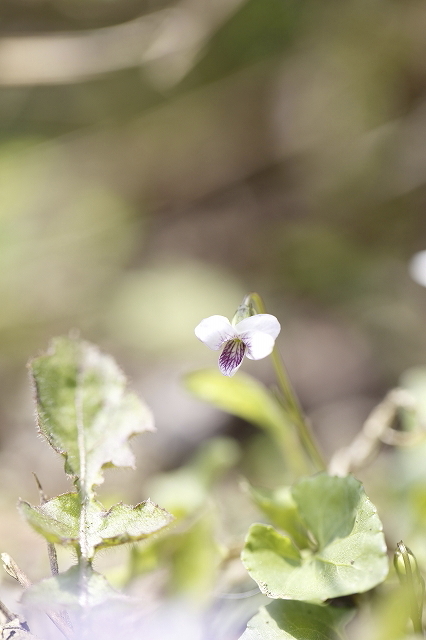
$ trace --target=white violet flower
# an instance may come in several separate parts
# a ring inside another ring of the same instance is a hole
[[[269,355],[273,350],[275,341],[281,329],[280,324],[275,316],[268,314],[256,314],[245,318],[234,325],[225,316],[214,315],[202,320],[195,329],[195,335],[212,350],[218,350],[223,347],[219,360],[219,369],[225,376],[233,376],[240,366],[245,355],[251,360],[259,360]]]

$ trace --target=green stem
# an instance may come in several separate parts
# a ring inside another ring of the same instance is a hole
[[[273,365],[280,390],[282,394],[282,403],[292,421],[299,433],[299,437],[306,452],[317,470],[326,470],[326,464],[304,415],[296,395],[293,389],[283,362],[281,357],[276,347],[274,347],[272,354]],[[265,305],[260,295],[256,291],[247,295],[243,303],[253,308],[258,313],[267,313]]]
[[[84,371],[79,370],[77,377],[77,386],[75,400],[79,461],[80,472],[76,486],[78,491],[81,509],[80,512],[79,535],[79,548],[77,552],[80,577],[80,591],[79,598],[83,611],[83,616],[87,616],[88,608],[88,584],[91,567],[91,561],[89,553],[89,548],[88,533],[89,525],[88,510],[90,502],[90,497],[87,485],[87,481],[86,446],[84,424],[83,395],[83,381]]]

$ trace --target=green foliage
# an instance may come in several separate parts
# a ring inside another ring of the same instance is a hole
[[[249,622],[246,630],[240,640],[341,640],[345,637],[341,628],[343,624],[349,617],[346,609],[289,600],[274,602],[265,607],[261,607],[259,611]]]
[[[135,506],[119,503],[106,510],[95,495],[106,467],[134,465],[128,439],[134,434],[153,430],[152,416],[146,406],[128,388],[126,379],[112,358],[101,353],[96,346],[73,338],[56,338],[48,351],[31,361],[30,370],[35,389],[38,429],[54,449],[64,457],[66,472],[71,476],[76,490],[48,499],[41,495],[41,505],[35,506],[21,500],[18,507],[32,528],[46,538],[51,553],[57,544],[74,549],[78,562],[69,569],[33,585],[24,579],[24,604],[42,610],[70,637],[72,620],[88,632],[89,611],[100,611],[101,605],[130,607],[130,600],[115,591],[105,578],[93,569],[94,554],[109,547],[143,541],[139,547],[133,546],[126,576],[121,575],[121,585],[150,570],[167,568],[168,576],[162,590],[205,603],[213,591],[219,568],[238,557],[232,542],[228,550],[217,539],[219,511],[211,493],[219,479],[239,461],[240,449],[232,439],[221,437],[205,442],[185,466],[152,478],[147,487],[152,498],[165,505],[166,511],[150,499]],[[276,601],[261,607],[248,624],[240,640],[344,640],[344,625],[353,611],[354,595],[369,591],[384,581],[389,569],[381,520],[359,481],[352,476],[338,477],[322,472],[310,477],[301,476],[293,485],[264,490],[242,483],[246,493],[272,524],[256,523],[250,526],[241,555],[242,563],[262,593]],[[257,425],[271,435],[286,456],[288,465],[298,451],[293,473],[306,466],[288,407],[292,399],[282,402],[249,375],[228,378],[208,369],[186,376],[186,385],[196,396]],[[391,634],[397,640],[403,640],[410,618],[416,631],[421,630],[423,588],[401,594],[398,619]],[[20,569],[7,554],[2,554],[6,570],[19,581]],[[382,613],[373,612],[372,620],[381,620]],[[424,584],[417,570],[418,585]],[[392,603],[395,590],[388,591]],[[173,520],[176,525],[173,530],[168,527]]]
[[[106,466],[133,466],[134,459],[127,440],[135,434],[153,430],[153,421],[150,411],[134,393],[128,391],[125,377],[111,357],[103,354],[92,344],[67,338],[58,338],[53,341],[47,354],[34,359],[30,364],[30,372],[35,384],[38,423],[39,429],[54,449],[64,455],[66,462],[65,469],[89,495],[93,495],[93,487],[103,482],[102,470]]]
[[[309,546],[309,538],[307,530],[299,515],[297,506],[292,496],[291,487],[282,487],[275,490],[266,490],[247,486],[247,491],[254,502],[271,521],[275,525],[288,533],[300,550]]]
[[[361,484],[351,476],[340,478],[321,473],[310,478],[304,478],[292,487],[292,496],[297,508],[296,524],[300,517],[312,540],[311,548],[302,553],[287,535],[283,535],[269,525],[255,524],[250,528],[242,554],[242,560],[249,573],[258,584],[261,591],[270,597],[322,602],[328,599],[369,590],[384,580],[389,569],[382,526],[375,509],[365,494]]]
[[[218,564],[221,557],[218,543],[216,539],[216,530],[217,520],[212,510],[207,510],[191,524],[187,530],[176,534],[174,541],[174,548],[170,558],[171,564],[171,578],[170,585],[172,592],[184,594],[198,600],[208,598],[214,585],[214,581],[217,575]]]
[[[158,474],[151,479],[148,485],[149,494],[158,502],[162,504],[179,520],[195,514],[204,507],[209,499],[211,490],[216,481],[220,479],[223,474],[235,465],[239,458],[240,454],[239,448],[235,441],[230,438],[222,437],[213,438],[200,446],[199,450],[192,457],[187,464],[177,469],[166,473]]]
[[[172,593],[189,595],[193,598],[204,600],[210,594],[222,555],[216,536],[218,523],[217,512],[211,496],[212,488],[220,479],[238,460],[240,451],[235,442],[231,438],[219,437],[204,443],[186,465],[176,470],[158,475],[151,480],[148,489],[151,496],[166,507],[175,516],[178,526],[171,530],[167,530],[157,539],[133,549],[131,559],[130,578],[161,566],[168,566],[170,574],[169,588]]]
[[[87,532],[88,543],[93,553],[101,549],[144,539],[170,524],[173,519],[171,514],[157,506],[149,500],[134,507],[122,504],[116,505],[105,511],[97,500],[90,503],[88,518],[90,525]],[[81,503],[79,493],[68,493],[57,497],[40,506],[33,507],[26,502],[21,501],[19,507],[21,512],[34,529],[43,535],[49,542],[64,545],[70,545],[78,549],[80,541]]]
[[[207,369],[194,372],[186,376],[185,385],[197,397],[217,407],[246,420],[266,430],[277,443],[289,467],[299,471],[306,471],[306,463],[301,453],[291,422],[278,401],[268,389],[254,378],[241,372],[236,376],[227,380],[219,371]]]
[[[107,510],[95,499],[95,487],[103,481],[103,469],[107,466],[133,466],[134,458],[127,442],[132,435],[154,430],[151,412],[136,395],[128,390],[126,378],[111,357],[103,354],[94,345],[71,338],[56,338],[47,353],[31,360],[30,369],[36,393],[37,419],[39,430],[55,450],[64,456],[66,473],[70,474],[78,491],[64,494],[35,506],[23,501],[19,505],[21,512],[33,528],[44,536],[49,543],[74,547],[79,559],[78,566],[30,588],[27,592],[28,602],[44,601],[69,606],[83,602],[85,607],[92,606],[110,597],[111,589],[104,578],[93,571],[91,562],[97,550],[148,538],[167,526],[174,520],[172,515],[149,500],[134,507],[120,503]]]

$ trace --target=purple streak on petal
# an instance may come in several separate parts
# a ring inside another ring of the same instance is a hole
[[[225,375],[230,377],[234,374],[241,364],[246,350],[246,345],[240,339],[236,339],[227,341],[219,358],[219,367],[221,372]]]

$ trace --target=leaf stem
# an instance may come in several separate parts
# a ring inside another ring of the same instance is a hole
[[[277,380],[282,396],[280,399],[283,406],[297,430],[299,435],[300,440],[306,452],[317,470],[326,470],[326,465],[324,459],[315,440],[290,381],[282,359],[276,347],[275,346],[271,354]],[[256,292],[251,292],[245,298],[243,303],[253,308],[256,313],[267,313],[265,305],[260,295]]]
[[[78,563],[80,571],[80,603],[84,611],[87,607],[88,591],[88,573],[91,567],[91,563],[89,550],[88,533],[89,522],[88,519],[88,509],[90,497],[87,485],[87,475],[86,444],[84,426],[83,385],[82,379],[84,374],[83,368],[80,368],[77,375],[77,384],[75,396],[76,421],[79,458],[79,476],[76,484],[80,501],[79,547],[78,556]]]

